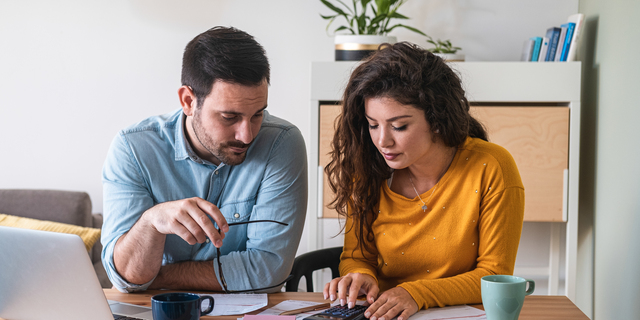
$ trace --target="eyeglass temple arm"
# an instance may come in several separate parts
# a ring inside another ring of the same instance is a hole
[[[261,222],[271,222],[279,224],[284,226],[288,226],[288,223],[272,220],[253,220],[249,221],[246,221],[230,223],[227,225],[230,226],[246,224]],[[219,225],[217,229],[219,233],[220,232],[220,228]]]

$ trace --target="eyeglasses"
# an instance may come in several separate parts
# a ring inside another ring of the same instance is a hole
[[[263,288],[256,289],[242,290],[228,290],[226,281],[223,274],[221,261],[220,256],[221,258],[221,253],[220,248],[216,247],[217,253],[217,261],[219,273],[220,278],[222,287],[225,293],[238,293],[258,291],[265,290],[277,287],[282,285],[293,278],[290,274],[284,281],[276,285],[271,286]],[[273,220],[254,220],[252,221],[245,221],[241,222],[229,223],[228,226],[240,225],[245,224],[263,222],[270,222],[279,224],[285,226],[289,224]],[[220,234],[220,229],[218,226],[218,231]]]

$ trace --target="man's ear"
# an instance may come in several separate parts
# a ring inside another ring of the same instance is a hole
[[[191,88],[188,86],[183,85],[178,89],[179,98],[181,106],[182,106],[183,112],[186,116],[193,116],[197,103],[196,97]]]

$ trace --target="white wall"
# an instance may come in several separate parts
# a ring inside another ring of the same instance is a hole
[[[92,199],[95,212],[102,211],[101,167],[110,142],[117,131],[145,117],[173,110],[179,106],[176,91],[180,84],[181,55],[186,43],[199,33],[215,25],[232,25],[253,34],[265,47],[272,65],[272,81],[269,104],[270,111],[297,124],[308,139],[309,61],[329,61],[333,59],[332,38],[325,33],[325,22],[318,13],[330,13],[318,0],[202,0],[180,1],[121,0],[101,1],[64,0],[50,1],[27,0],[22,1],[0,1],[0,151],[0,188],[49,188],[87,191]],[[531,36],[541,35],[547,27],[565,22],[566,16],[577,11],[577,0],[567,1],[458,1],[440,0],[436,1],[409,1],[401,12],[414,18],[406,23],[417,27],[437,38],[449,38],[462,47],[469,60],[518,60],[523,40]],[[423,38],[400,29],[396,34],[400,40],[408,40],[427,45]]]
[[[615,0],[611,1],[580,0],[580,9],[587,17],[586,32],[580,46],[583,65],[583,145],[581,161],[581,179],[580,230],[582,247],[587,249],[589,243],[596,242],[593,251],[595,259],[591,261],[583,261],[583,267],[594,275],[594,319],[640,319],[640,234],[640,168],[638,164],[640,153],[638,138],[638,121],[640,114],[638,95],[640,88],[640,64],[637,59],[640,48],[640,21],[636,18],[640,12],[640,1]]]

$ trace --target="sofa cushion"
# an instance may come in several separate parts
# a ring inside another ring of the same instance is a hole
[[[0,192],[0,213],[29,218],[71,224],[86,227],[93,227],[91,200],[88,194],[85,192],[54,190],[22,189],[2,189]]]
[[[0,225],[4,226],[21,228],[48,231],[78,235],[83,240],[88,252],[92,247],[99,239],[101,230],[96,228],[81,227],[79,226],[56,222],[27,218],[3,214],[0,213]]]

